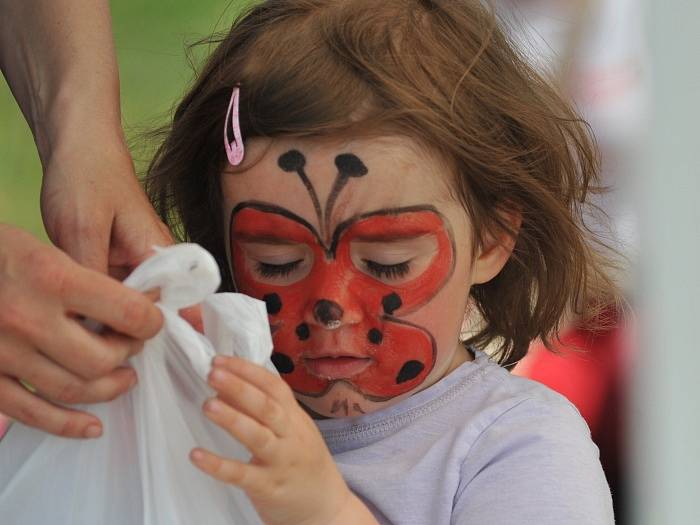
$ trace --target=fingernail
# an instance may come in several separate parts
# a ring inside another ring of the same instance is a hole
[[[221,366],[225,364],[226,360],[224,356],[222,356],[218,355],[220,356],[215,356],[212,361],[213,366]]]
[[[213,382],[222,382],[225,378],[225,372],[224,372],[220,370],[213,370],[210,377]]]
[[[206,405],[205,409],[210,412],[215,413],[221,412],[223,408],[223,403],[220,401],[216,399],[210,399],[206,404]]]
[[[196,449],[191,452],[191,457],[194,461],[201,462],[204,458],[204,453],[199,450]]]
[[[87,427],[84,433],[84,437],[93,439],[96,438],[100,437],[102,434],[102,428],[98,425],[92,424]]]

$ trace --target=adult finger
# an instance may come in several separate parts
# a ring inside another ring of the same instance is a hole
[[[250,451],[252,455],[266,463],[273,462],[279,455],[280,441],[270,429],[262,425],[254,419],[236,410],[219,399],[210,399],[204,405],[204,412],[207,417],[226,431]]]
[[[178,311],[178,314],[190,324],[194,329],[200,333],[204,334],[204,324],[202,314],[202,310],[201,305],[197,305],[185,308]]]
[[[283,437],[288,433],[289,426],[285,412],[279,403],[256,387],[221,367],[216,367],[210,372],[208,380],[210,385],[215,389],[222,400],[235,409],[254,419],[272,431],[276,436]]]
[[[63,404],[91,404],[112,401],[130,390],[137,382],[137,375],[131,367],[119,367],[107,375],[91,381],[84,380],[74,375],[53,378],[49,381],[37,379],[32,380],[29,376],[25,376],[27,382],[36,387],[38,393],[49,400]]]
[[[98,418],[88,413],[57,406],[29,392],[14,379],[4,376],[0,376],[0,412],[13,419],[22,423],[59,436],[74,438],[92,438],[99,437],[102,432],[102,425]]]
[[[293,394],[289,386],[281,379],[279,375],[275,374],[261,366],[244,359],[236,357],[219,355],[214,358],[212,362],[214,367],[222,367],[227,371],[244,379],[285,406],[290,403],[296,404]]]
[[[10,347],[3,345],[0,349],[0,360],[3,364],[3,371],[5,375],[16,378],[20,378],[35,387],[38,394],[54,402],[66,404],[93,403],[110,401],[130,389],[137,380],[135,371],[127,367],[118,368],[109,374],[94,381],[88,381],[68,371],[43,355],[33,350],[17,352],[17,347]]]
[[[82,327],[77,321],[66,318],[66,322],[62,324],[52,338],[49,334],[41,335],[35,343],[38,350],[55,362],[81,377],[85,379],[95,379],[105,376],[124,364],[129,357],[139,352],[144,345],[141,341],[112,332],[96,334]]]
[[[144,294],[128,288],[114,279],[91,270],[83,268],[77,268],[66,278],[62,291],[64,305],[69,311],[92,319],[110,327],[117,332],[142,340],[148,339],[156,335],[162,326],[163,319],[160,311]]]
[[[123,277],[152,255],[154,246],[168,246],[175,243],[167,227],[158,217],[141,187],[136,182],[134,176],[125,178],[121,181],[128,184],[121,190],[131,194],[129,199],[123,203],[116,203],[115,215],[112,227],[112,234],[109,255],[109,275]]]

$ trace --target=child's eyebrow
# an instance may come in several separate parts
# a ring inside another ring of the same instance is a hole
[[[278,245],[297,245],[299,242],[287,238],[281,237],[271,234],[254,234],[242,232],[236,232],[236,238],[242,242]]]

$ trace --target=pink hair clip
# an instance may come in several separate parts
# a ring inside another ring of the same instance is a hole
[[[244,147],[240,128],[239,115],[239,94],[240,90],[238,85],[233,88],[230,101],[226,115],[224,134],[225,149],[229,163],[233,166],[237,166],[242,162],[244,154]],[[229,137],[229,122],[231,123],[231,127],[234,139],[232,142]]]

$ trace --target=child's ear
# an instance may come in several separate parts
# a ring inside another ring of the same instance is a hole
[[[519,232],[522,222],[522,214],[518,211],[509,210],[500,212],[499,215],[510,228],[515,235],[502,230],[497,234],[486,232],[483,237],[483,243],[479,251],[472,267],[472,284],[480,284],[488,282],[496,276],[502,269],[510,257],[515,246],[517,234]]]

